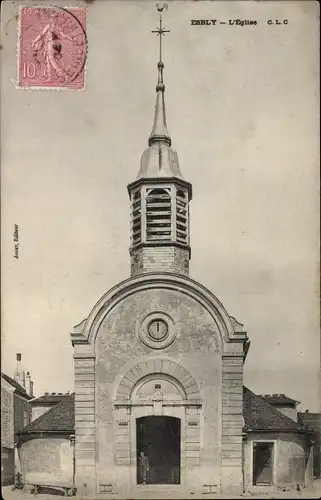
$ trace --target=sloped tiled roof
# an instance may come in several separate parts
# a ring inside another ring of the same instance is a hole
[[[243,389],[243,408],[244,426],[246,431],[269,431],[274,432],[291,431],[296,432],[302,430],[302,426],[283,414],[251,391],[245,387]],[[74,393],[64,398],[61,402],[39,417],[23,429],[22,433],[47,432],[74,432],[74,422],[75,418],[74,405]]]
[[[64,400],[68,400],[70,398],[70,394],[56,393],[45,393],[45,394],[37,398],[32,399],[30,402],[31,406],[36,406],[51,405],[56,404]]]
[[[16,393],[17,392],[27,399],[32,399],[32,398],[26,391],[26,389],[11,377],[2,372],[1,371],[1,375],[6,381],[7,382],[16,389]]]
[[[47,432],[74,432],[74,422],[75,418],[74,405],[74,394],[72,394],[40,416],[23,429],[22,433]]]
[[[297,431],[302,430],[302,426],[285,415],[269,404],[260,396],[255,395],[255,394],[244,386],[243,391],[243,413],[245,428],[249,430],[276,431]]]
[[[261,398],[268,403],[274,405],[295,405],[299,403],[299,402],[286,396],[285,394],[265,394],[263,395],[259,395],[257,396]]]

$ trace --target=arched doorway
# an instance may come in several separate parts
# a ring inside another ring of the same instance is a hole
[[[144,482],[142,477],[138,470],[142,450],[146,454],[151,466],[149,473],[146,477],[146,483],[153,485],[171,485],[175,488],[197,483],[197,473],[200,463],[200,447],[201,425],[200,416],[202,404],[201,396],[197,382],[188,370],[174,360],[155,356],[139,363],[126,372],[121,379],[116,393],[114,418],[117,428],[115,447],[116,451],[116,466],[130,465],[131,484],[140,490]],[[168,469],[161,466],[165,463],[169,464]],[[173,437],[178,445],[174,448]]]
[[[153,416],[140,417],[136,419],[136,439],[137,461],[137,484],[180,484],[181,441],[181,419],[169,416]]]

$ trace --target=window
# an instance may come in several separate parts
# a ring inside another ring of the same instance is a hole
[[[273,460],[274,442],[253,442],[253,485],[262,486],[267,485],[271,485],[273,482]]]
[[[136,244],[141,242],[141,195],[140,191],[137,191],[133,193],[132,200],[132,244]]]
[[[181,243],[187,243],[187,204],[186,193],[181,190],[177,190],[176,207],[176,231],[177,241]]]
[[[171,197],[169,192],[164,189],[154,189],[148,192],[146,200],[146,241],[171,241]]]

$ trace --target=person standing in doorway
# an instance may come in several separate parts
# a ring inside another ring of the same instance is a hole
[[[147,476],[149,469],[149,461],[147,456],[145,456],[143,451],[141,451],[140,454],[139,460],[140,476],[142,483],[143,484],[147,484]]]

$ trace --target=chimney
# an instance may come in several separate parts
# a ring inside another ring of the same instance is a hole
[[[31,380],[31,376],[29,370],[26,375],[26,390],[28,394],[32,397],[34,397],[33,390],[33,381]]]
[[[17,363],[15,372],[14,373],[14,380],[20,384],[21,386],[25,388],[26,386],[25,373],[22,368],[21,363],[21,357],[22,359],[21,353],[17,353],[16,356]]]

